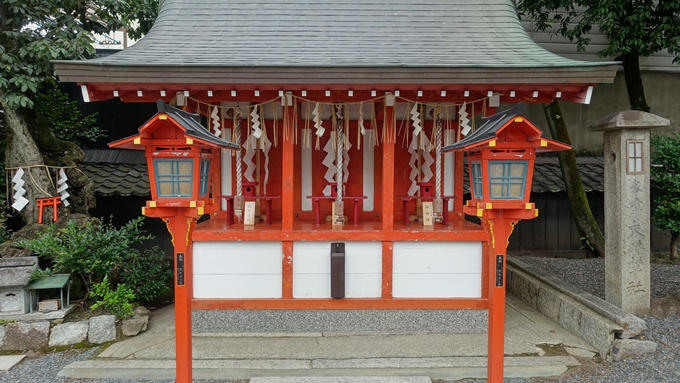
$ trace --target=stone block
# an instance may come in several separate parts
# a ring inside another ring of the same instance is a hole
[[[537,308],[538,296],[539,289],[537,284],[533,283],[526,274],[513,272],[510,281],[511,286],[510,290],[518,297],[523,301],[530,306],[535,309]]]
[[[545,315],[553,321],[558,322],[559,318],[560,309],[562,300],[560,299],[559,295],[554,292],[554,290],[542,286],[539,290],[537,301],[537,310],[541,313]]]
[[[674,294],[663,298],[654,299],[651,301],[650,314],[658,317],[663,318],[670,314],[676,315],[680,315],[680,290]]]
[[[135,336],[145,329],[148,322],[148,316],[136,316],[132,318],[123,321],[122,326],[122,332],[124,336]]]
[[[613,323],[589,310],[578,303],[563,297],[560,306],[559,323],[561,326],[578,336],[598,350],[601,356],[605,357],[609,354],[611,342],[614,340],[614,334],[616,330],[623,331]]]
[[[103,315],[90,318],[89,323],[89,331],[88,338],[90,343],[97,344],[108,342],[116,339],[116,318],[112,315]]]
[[[657,345],[655,342],[630,339],[617,339],[613,341],[612,346],[611,357],[612,361],[620,361],[624,359],[642,356],[647,354],[656,352]]]
[[[53,328],[50,336],[49,343],[49,347],[71,345],[83,342],[87,339],[89,325],[87,321],[81,321],[83,322],[78,322],[59,324]]]
[[[40,321],[38,322],[20,322],[8,324],[6,327],[5,339],[6,343],[6,349],[11,350],[33,350],[48,346],[50,326],[50,322],[46,321]]]
[[[139,306],[134,310],[134,314],[140,316],[147,316],[150,314],[150,310],[149,310],[143,306]]]

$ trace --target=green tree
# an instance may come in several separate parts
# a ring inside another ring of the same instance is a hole
[[[680,133],[672,137],[665,137],[656,135],[652,137],[651,174],[651,181],[653,187],[662,193],[656,200],[657,205],[652,216],[652,221],[659,229],[671,231],[670,251],[671,259],[678,259],[678,246],[680,238]]]
[[[35,107],[39,91],[45,83],[55,83],[54,70],[50,60],[90,58],[96,53],[93,47],[93,33],[104,33],[124,27],[131,33],[144,33],[147,22],[136,28],[129,23],[135,15],[142,13],[145,6],[155,6],[153,1],[96,0],[92,1],[66,0],[0,0],[0,109],[2,109],[7,140],[5,154],[7,168],[30,167],[30,180],[26,185],[28,201],[55,194],[49,175],[43,165],[74,167],[84,157],[83,152],[75,143],[58,138],[39,109]],[[92,184],[81,172],[71,169],[68,173],[73,212],[86,212],[95,204]],[[38,219],[35,204],[29,204],[21,213],[24,223],[33,223]],[[149,13],[153,14],[156,10],[150,8]]]
[[[623,0],[520,0],[518,6],[521,16],[534,21],[536,30],[558,33],[572,41],[576,41],[578,51],[584,51],[590,40],[588,36],[595,26],[609,38],[609,45],[596,53],[601,57],[614,57],[622,62],[630,109],[650,112],[644,92],[639,65],[639,58],[649,56],[665,49],[672,54],[680,55],[680,0],[637,1]],[[592,214],[585,194],[573,151],[558,153],[563,177],[576,223],[587,249],[592,248],[594,254],[604,256],[604,238]],[[570,139],[560,106],[556,100],[544,106],[544,112],[554,138],[570,143]],[[680,57],[676,57],[673,62],[679,62]]]

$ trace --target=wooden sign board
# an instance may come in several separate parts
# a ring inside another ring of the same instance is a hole
[[[251,226],[255,224],[255,214],[256,202],[254,201],[247,201],[249,202],[245,202],[244,215],[244,226]]]
[[[431,202],[424,202],[422,203],[423,213],[423,225],[426,226],[433,226],[434,224],[434,216],[433,203]]]

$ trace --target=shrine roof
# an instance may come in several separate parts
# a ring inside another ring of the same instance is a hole
[[[307,84],[574,84],[612,82],[619,63],[577,61],[556,55],[538,46],[523,29],[512,0],[462,0],[452,1],[430,0],[391,0],[387,1],[361,0],[332,1],[328,0],[165,0],[151,31],[134,45],[115,54],[92,60],[55,61],[61,81],[85,83],[117,83]]]

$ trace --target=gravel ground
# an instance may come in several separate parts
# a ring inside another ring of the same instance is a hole
[[[654,341],[658,344],[657,352],[640,358],[626,360],[616,363],[605,362],[600,363],[584,360],[582,366],[573,368],[558,378],[543,378],[525,379],[521,378],[505,379],[505,383],[676,383],[680,382],[680,316],[670,315],[665,318],[658,318],[650,316],[641,317],[647,322],[646,339]],[[173,383],[173,380],[137,381],[133,380],[101,379],[87,380],[56,378],[57,373],[66,365],[76,361],[91,359],[97,348],[81,351],[64,351],[26,360],[8,372],[0,372],[0,383],[135,383],[140,382]],[[522,257],[522,260],[547,272],[560,276],[566,281],[604,299],[604,262],[600,259],[569,259]],[[652,298],[664,297],[680,290],[680,265],[652,264]],[[202,383],[237,383],[232,381],[218,380],[196,380]],[[486,380],[461,380],[456,383],[482,383]]]

